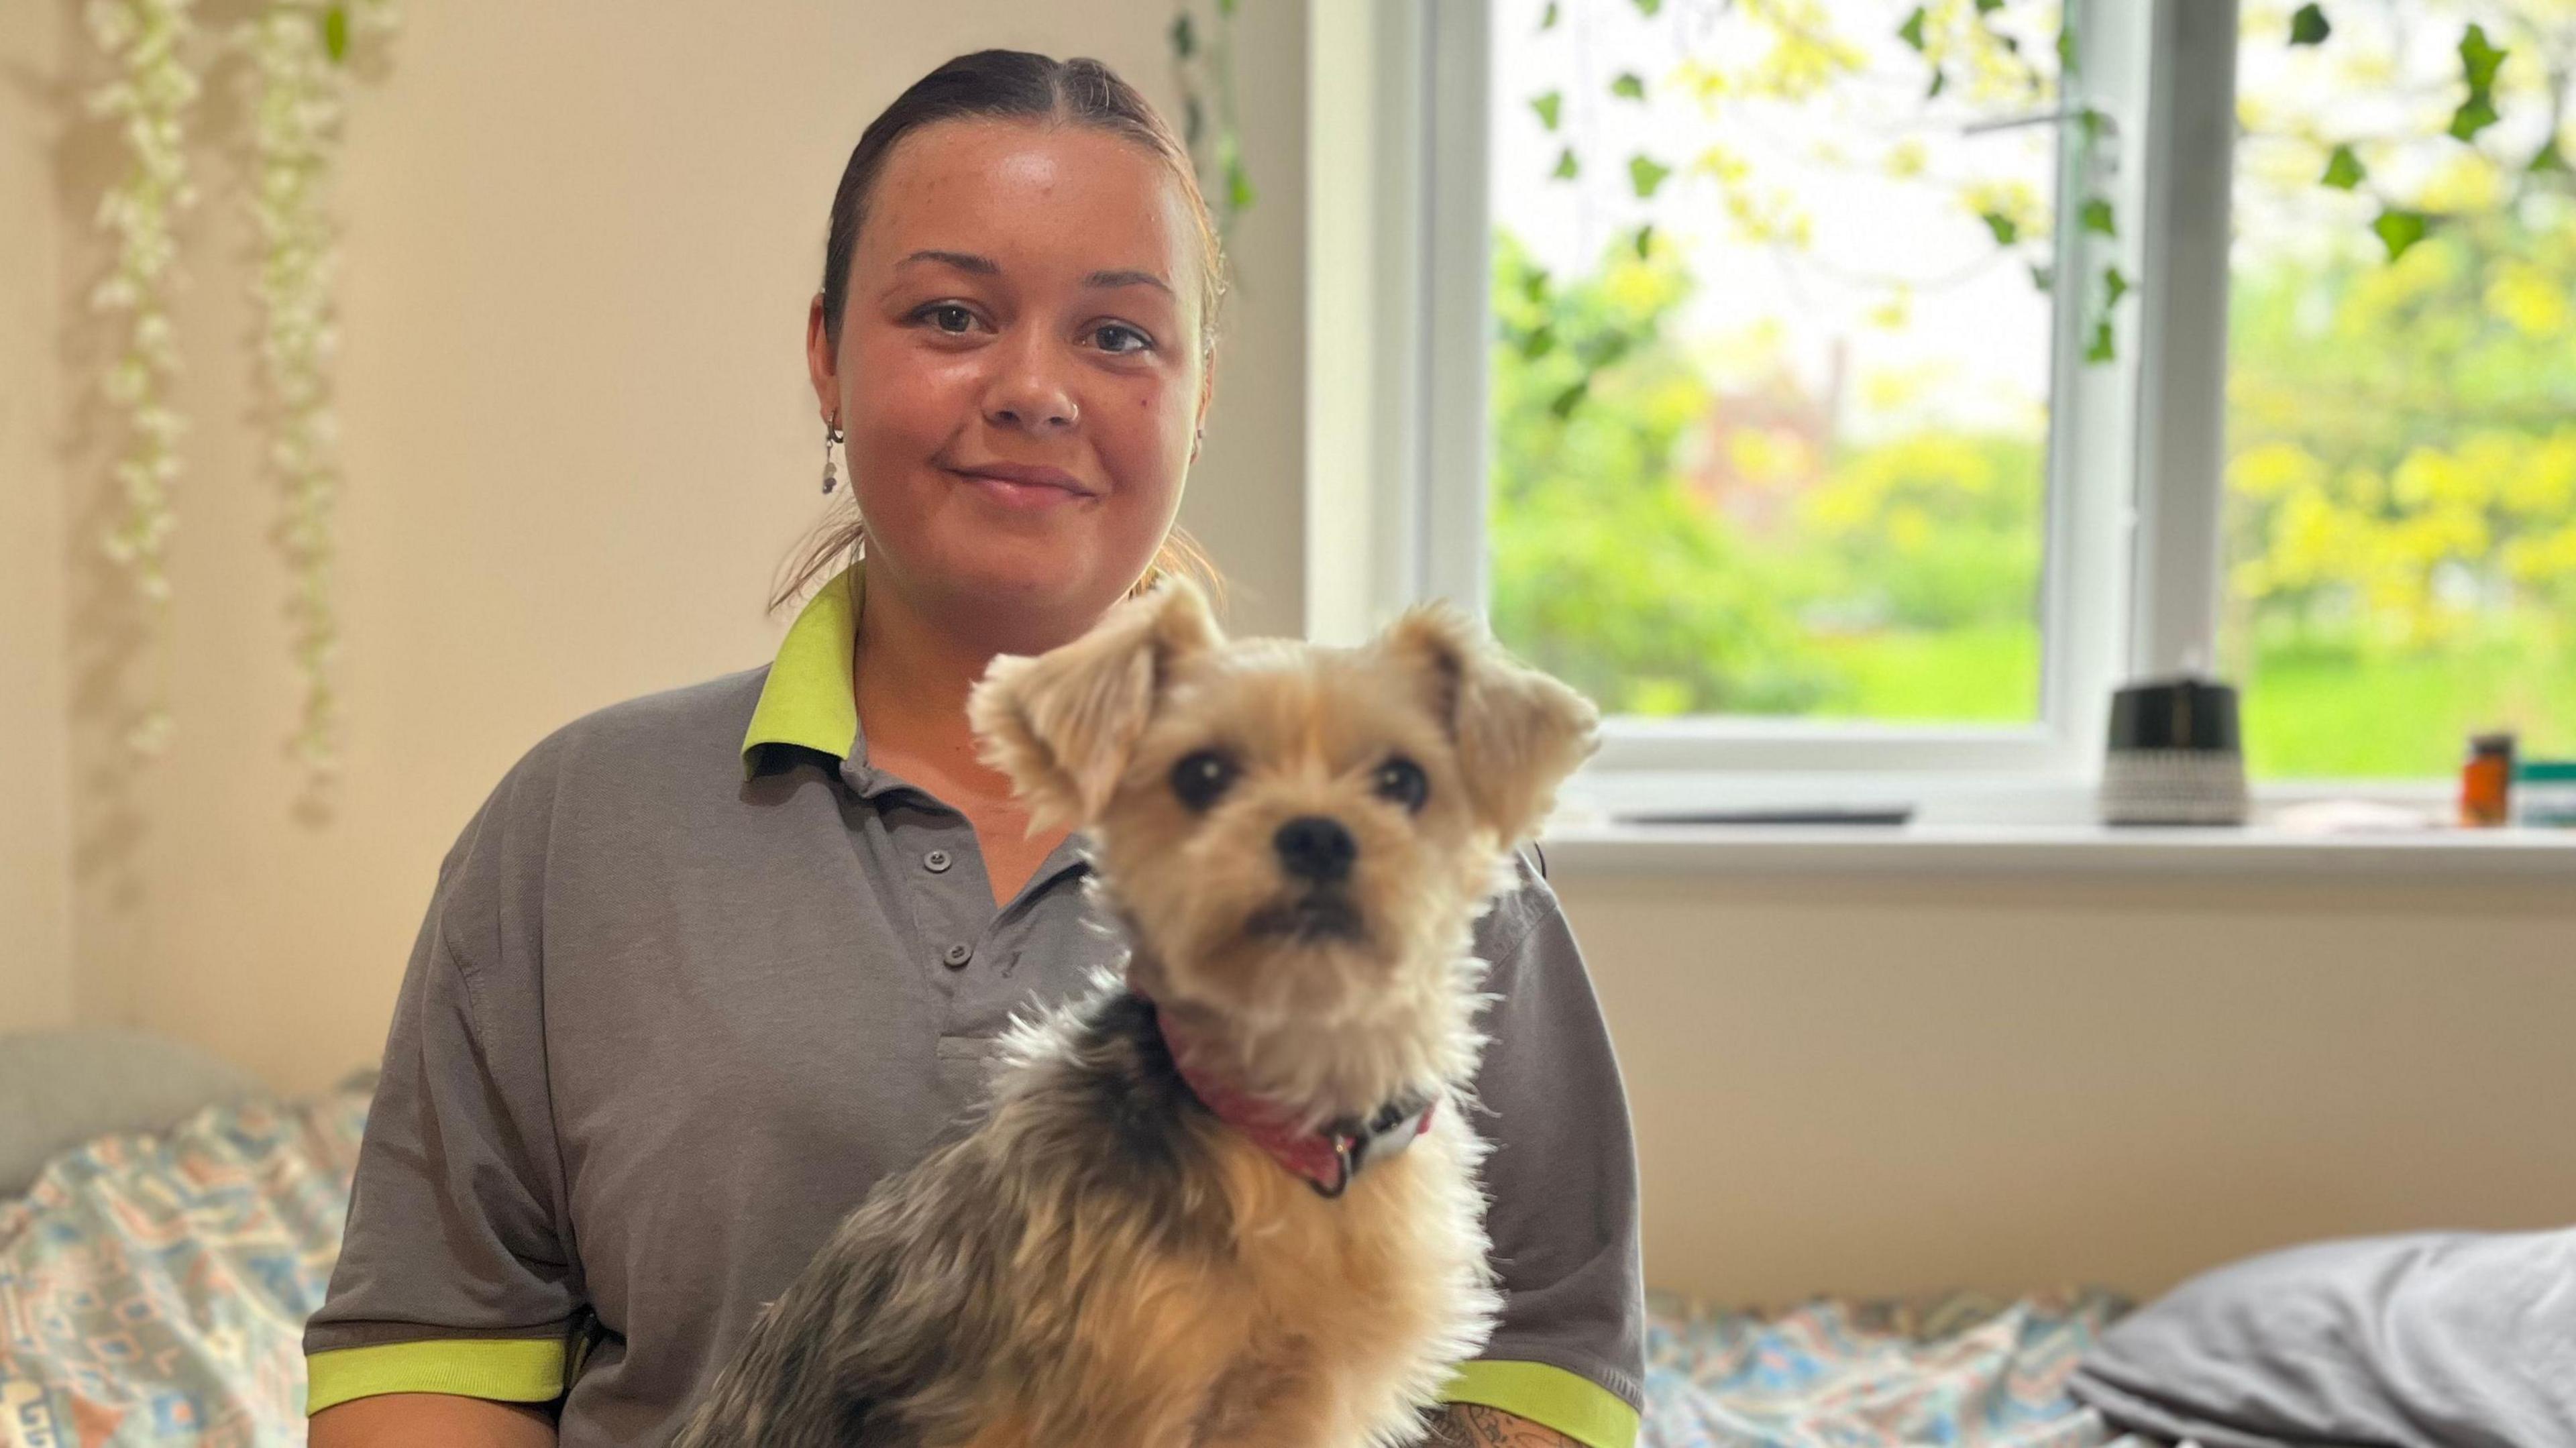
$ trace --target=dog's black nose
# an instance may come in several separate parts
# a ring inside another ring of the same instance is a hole
[[[1348,877],[1358,849],[1348,830],[1335,819],[1321,816],[1301,816],[1285,822],[1274,835],[1274,847],[1289,875],[1321,884],[1336,883]]]

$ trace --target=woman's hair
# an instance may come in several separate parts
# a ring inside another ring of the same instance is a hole
[[[955,57],[912,84],[866,127],[850,156],[832,202],[821,291],[827,340],[837,356],[853,255],[874,187],[897,143],[919,128],[949,119],[986,118],[1090,127],[1127,139],[1162,160],[1189,204],[1202,240],[1200,346],[1204,365],[1213,358],[1225,277],[1219,235],[1186,147],[1146,99],[1105,64],[1085,57],[1062,61],[1030,52],[991,49]],[[853,486],[846,494],[851,504],[820,524],[796,552],[770,602],[774,610],[801,594],[814,578],[850,554],[864,535]],[[1176,526],[1154,563],[1158,571],[1189,573],[1212,585],[1215,576],[1204,554]]]

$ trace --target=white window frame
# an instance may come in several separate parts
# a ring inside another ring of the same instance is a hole
[[[1988,728],[1760,719],[1610,720],[1588,783],[1609,809],[1725,803],[1982,800],[2006,816],[2064,817],[2097,776],[2110,693],[2123,680],[2212,665],[2217,615],[2237,0],[2066,0],[2076,17],[2080,80],[2065,99],[2111,116],[2096,186],[2113,200],[2122,235],[2111,241],[2060,220],[2056,276],[2088,279],[2112,262],[2140,282],[2114,319],[2121,346],[2113,364],[2082,361],[2083,306],[2054,308],[2041,706],[2035,725]],[[1351,641],[1410,602],[1436,597],[1484,610],[1490,233],[1486,194],[1490,33],[1486,0],[1312,0],[1309,57],[1308,632],[1321,641]],[[2060,199],[2077,193],[2080,147],[2060,146]]]

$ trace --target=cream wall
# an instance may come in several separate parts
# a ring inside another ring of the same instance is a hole
[[[2227,1258],[2306,1238],[2414,1229],[2538,1227],[2576,1222],[2576,1048],[2576,906],[2565,883],[2409,885],[2390,881],[1907,879],[1848,874],[1604,877],[1559,867],[1555,880],[1593,967],[1631,1088],[1640,1149],[1650,1279],[1731,1299],[1787,1300],[1807,1293],[2092,1282],[2144,1294]]]
[[[546,730],[598,704],[759,662],[777,632],[757,607],[775,561],[813,513],[818,446],[797,348],[829,191],[860,124],[904,81],[960,47],[995,42],[1098,54],[1168,100],[1164,3],[951,3],[927,26],[905,5],[642,6],[410,7],[390,72],[361,94],[349,137],[341,399],[352,483],[342,512],[348,771],[327,815],[303,815],[281,744],[294,723],[269,492],[251,473],[240,218],[201,210],[191,221],[195,276],[182,311],[193,435],[177,551],[180,736],[166,761],[139,769],[112,748],[116,693],[96,686],[124,621],[115,581],[94,562],[102,442],[59,360],[83,335],[58,309],[94,273],[87,210],[114,158],[73,117],[77,5],[49,0],[0,10],[0,770],[0,1024],[122,1020],[195,1040],[303,1089],[372,1057],[439,856],[501,771]],[[2576,1005],[2576,908],[2560,893],[2215,882],[2069,886],[2003,879],[1932,884],[1853,877],[1632,878],[1558,872],[1626,1060],[1644,1152],[1651,1275],[1729,1297],[2091,1278],[2142,1291],[2235,1251],[2332,1231],[2546,1222],[2576,1202],[2576,1149],[2564,1126]],[[1209,445],[1185,512],[1236,584],[1238,625],[1285,632],[1303,618],[1302,31],[1297,8],[1259,0],[1245,7],[1244,113],[1260,200],[1238,239],[1240,281]],[[234,190],[209,152],[208,195]]]
[[[65,498],[50,455],[60,426],[57,344],[62,292],[54,285],[60,217],[48,155],[58,133],[57,98],[47,82],[58,72],[69,12],[55,5],[0,7],[0,1032],[65,1026],[73,1017],[70,905],[71,836],[66,745],[69,699],[65,644]]]

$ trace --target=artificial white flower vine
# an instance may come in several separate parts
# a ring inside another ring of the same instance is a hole
[[[349,85],[345,64],[356,36],[388,32],[395,22],[392,0],[269,0],[230,36],[250,62],[245,79],[253,132],[254,181],[248,205],[263,245],[253,293],[260,305],[269,466],[284,496],[277,537],[294,579],[288,608],[306,698],[291,749],[317,779],[337,769],[338,710],[335,679],[338,627],[331,601],[333,514],[341,479],[328,373],[335,342],[330,290],[336,260],[328,204]],[[168,385],[179,365],[168,308],[177,262],[176,215],[194,201],[186,151],[188,114],[203,86],[192,60],[192,0],[89,0],[86,24],[118,73],[90,97],[95,112],[118,122],[132,165],[101,202],[97,221],[116,241],[115,262],[88,299],[93,311],[130,317],[124,347],[102,382],[106,397],[126,416],[126,444],[113,470],[122,492],[122,514],[101,540],[105,550],[133,579],[155,668],[148,698],[127,743],[142,754],[161,754],[171,734],[170,580],[166,563],[184,420],[170,402]]]
[[[132,162],[126,175],[101,201],[98,223],[117,240],[114,264],[89,295],[92,310],[128,317],[125,345],[104,378],[105,395],[127,417],[126,443],[112,471],[123,492],[123,514],[101,539],[107,555],[132,575],[154,657],[154,677],[143,711],[126,740],[138,753],[159,754],[170,731],[169,581],[164,558],[174,521],[170,498],[180,471],[177,440],[185,424],[168,400],[168,383],[179,367],[168,310],[176,251],[174,217],[194,200],[185,151],[185,118],[201,87],[188,59],[191,0],[91,0],[84,17],[97,44],[118,65],[118,74],[89,98],[95,114],[115,119]]]
[[[287,612],[295,630],[293,649],[306,694],[291,750],[318,779],[338,767],[337,616],[332,600],[333,520],[341,479],[328,373],[337,338],[330,296],[337,256],[328,205],[346,107],[352,31],[387,32],[395,22],[390,0],[273,0],[261,14],[241,25],[236,38],[249,57],[256,179],[249,205],[264,247],[253,292],[263,311],[261,350],[272,434],[266,457],[284,498],[278,538],[294,579]]]

